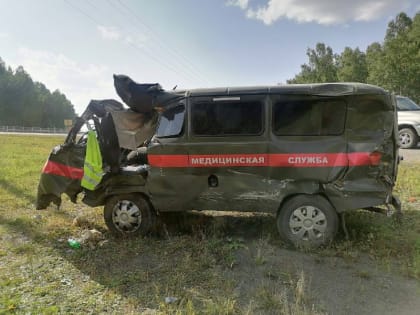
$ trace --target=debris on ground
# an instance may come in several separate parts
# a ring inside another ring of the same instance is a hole
[[[76,227],[86,228],[86,229],[90,227],[92,225],[90,221],[85,217],[81,215],[77,215],[73,220],[72,225]]]
[[[170,304],[174,303],[178,301],[178,298],[174,297],[165,297],[165,302],[166,304]]]
[[[81,248],[81,245],[79,241],[75,239],[71,238],[69,238],[68,241],[69,246],[74,249],[78,249]]]
[[[104,245],[106,241],[104,238],[103,234],[99,231],[95,229],[86,229],[81,232],[81,237],[77,240],[83,245],[87,245],[92,249],[93,249],[98,245],[102,246]]]

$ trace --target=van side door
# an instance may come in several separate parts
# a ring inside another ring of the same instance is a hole
[[[148,175],[146,187],[153,206],[159,211],[177,211],[184,210],[192,193],[189,189],[191,180],[191,177],[188,171],[188,154],[187,133],[186,120],[187,122],[186,98],[181,101],[170,104],[164,112],[160,114],[159,124],[155,135],[152,139],[147,151],[148,164],[151,166]]]
[[[264,207],[264,202],[258,192],[265,191],[268,173],[267,156],[267,94],[258,95],[231,95],[197,96],[191,98],[190,111],[189,115],[190,123],[188,151],[190,160],[190,172],[196,178],[194,182],[198,182],[206,188],[198,195],[194,202],[195,209],[257,211]]]

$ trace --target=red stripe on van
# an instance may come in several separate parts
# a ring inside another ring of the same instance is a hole
[[[348,164],[348,159],[346,153],[320,153],[306,154],[297,153],[295,154],[269,154],[269,166],[278,167],[324,167],[347,166]]]
[[[148,161],[151,166],[160,167],[187,167],[189,166],[189,162],[188,155],[148,155]]]
[[[47,161],[43,168],[42,173],[56,175],[66,177],[73,179],[82,179],[83,175],[84,174],[83,169],[69,166],[59,163],[55,162],[48,160],[50,161]]]
[[[373,166],[379,165],[382,155],[380,152],[358,152],[350,153],[348,154],[349,162],[349,166],[354,166],[371,165],[375,165]]]
[[[378,165],[380,161],[381,155],[379,154],[367,152],[356,152],[352,153],[299,153],[277,154],[225,154],[219,155],[215,154],[211,155],[148,155],[149,165],[156,167],[268,167],[335,167],[358,166]]]

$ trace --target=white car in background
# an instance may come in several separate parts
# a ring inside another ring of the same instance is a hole
[[[397,103],[398,117],[398,123],[399,137],[400,147],[404,149],[413,148],[417,147],[418,143],[420,139],[420,106],[418,105],[408,97],[400,96],[396,96]]]

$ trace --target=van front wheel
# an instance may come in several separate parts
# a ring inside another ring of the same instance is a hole
[[[104,208],[104,219],[107,226],[111,233],[117,236],[146,235],[152,228],[155,222],[155,213],[146,199],[138,194],[125,194],[123,195],[117,195],[109,198]]]
[[[415,148],[417,145],[418,141],[418,137],[414,130],[410,128],[402,128],[404,129],[399,130],[399,139],[400,147],[404,149]]]
[[[336,211],[326,199],[319,195],[299,195],[287,201],[283,205],[280,210],[277,217],[277,225],[281,238],[285,241],[292,244],[297,247],[313,248],[328,244],[334,239],[338,229],[338,217]]]

